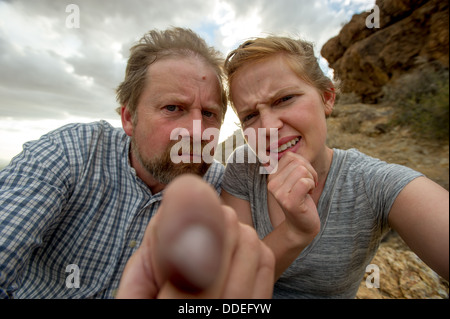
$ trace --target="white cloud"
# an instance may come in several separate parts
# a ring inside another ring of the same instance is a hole
[[[118,120],[116,113],[115,88],[122,81],[130,46],[151,28],[165,29],[170,26],[190,27],[225,54],[245,39],[270,33],[280,33],[290,35],[300,35],[316,43],[317,53],[327,40],[338,33],[343,22],[348,21],[353,13],[365,10],[373,6],[374,1],[352,0],[319,0],[314,2],[302,0],[215,0],[211,1],[197,0],[153,0],[143,1],[133,0],[123,1],[119,0],[97,1],[80,0],[74,1],[80,9],[80,28],[66,28],[66,7],[70,2],[47,0],[34,1],[12,0],[0,2],[0,158],[9,159],[12,152],[18,152],[26,139],[36,139],[55,125],[72,121],[92,121],[100,119]],[[223,127],[232,131],[235,125],[228,122]],[[228,121],[234,122],[231,116],[227,116]]]
[[[255,7],[244,15],[238,15],[233,7],[225,1],[218,1],[210,18],[218,24],[222,40],[221,45],[228,51],[237,46],[239,43],[248,38],[260,35],[261,31],[260,24],[261,26],[261,18],[259,8]]]

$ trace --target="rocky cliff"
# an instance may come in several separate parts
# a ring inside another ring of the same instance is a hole
[[[330,40],[322,47],[321,54],[328,62],[330,67],[334,69],[335,75],[341,82],[341,89],[343,93],[354,93],[361,98],[361,102],[376,103],[383,95],[383,87],[392,83],[401,76],[422,64],[435,61],[448,69],[449,63],[449,10],[448,1],[436,0],[377,0],[375,8],[370,12],[364,12],[353,16],[350,22],[343,26],[339,34]],[[375,18],[379,18],[379,26],[374,25]]]

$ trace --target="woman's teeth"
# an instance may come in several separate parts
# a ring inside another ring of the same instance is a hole
[[[282,152],[291,147],[295,145],[300,139],[299,137],[296,138],[282,145],[275,151],[279,152],[277,153]]]

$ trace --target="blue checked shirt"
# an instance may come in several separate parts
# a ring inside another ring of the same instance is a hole
[[[114,128],[104,121],[87,124],[71,124],[43,136],[37,141],[26,143],[21,153],[12,160],[11,164],[0,172],[0,298],[113,298],[118,287],[121,275],[127,261],[139,245],[149,220],[159,207],[162,197],[161,193],[153,195],[147,186],[137,176],[129,161],[130,139],[121,128]],[[215,161],[204,177],[219,193],[224,167]]]

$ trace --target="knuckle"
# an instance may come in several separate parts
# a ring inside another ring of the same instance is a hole
[[[279,182],[277,180],[273,179],[268,182],[267,187],[269,191],[269,192],[274,193],[279,189]]]
[[[266,245],[262,242],[261,243],[262,248],[261,261],[261,265],[262,267],[266,267],[269,269],[275,269],[275,265],[276,261],[275,256],[272,250]]]
[[[226,205],[221,205],[224,215],[225,223],[231,226],[231,227],[235,227],[238,223],[238,219],[236,211],[231,207]]]
[[[254,228],[248,225],[241,224],[241,228],[240,237],[241,241],[244,242],[249,249],[257,251],[259,247],[261,241],[260,241],[258,236]]]

